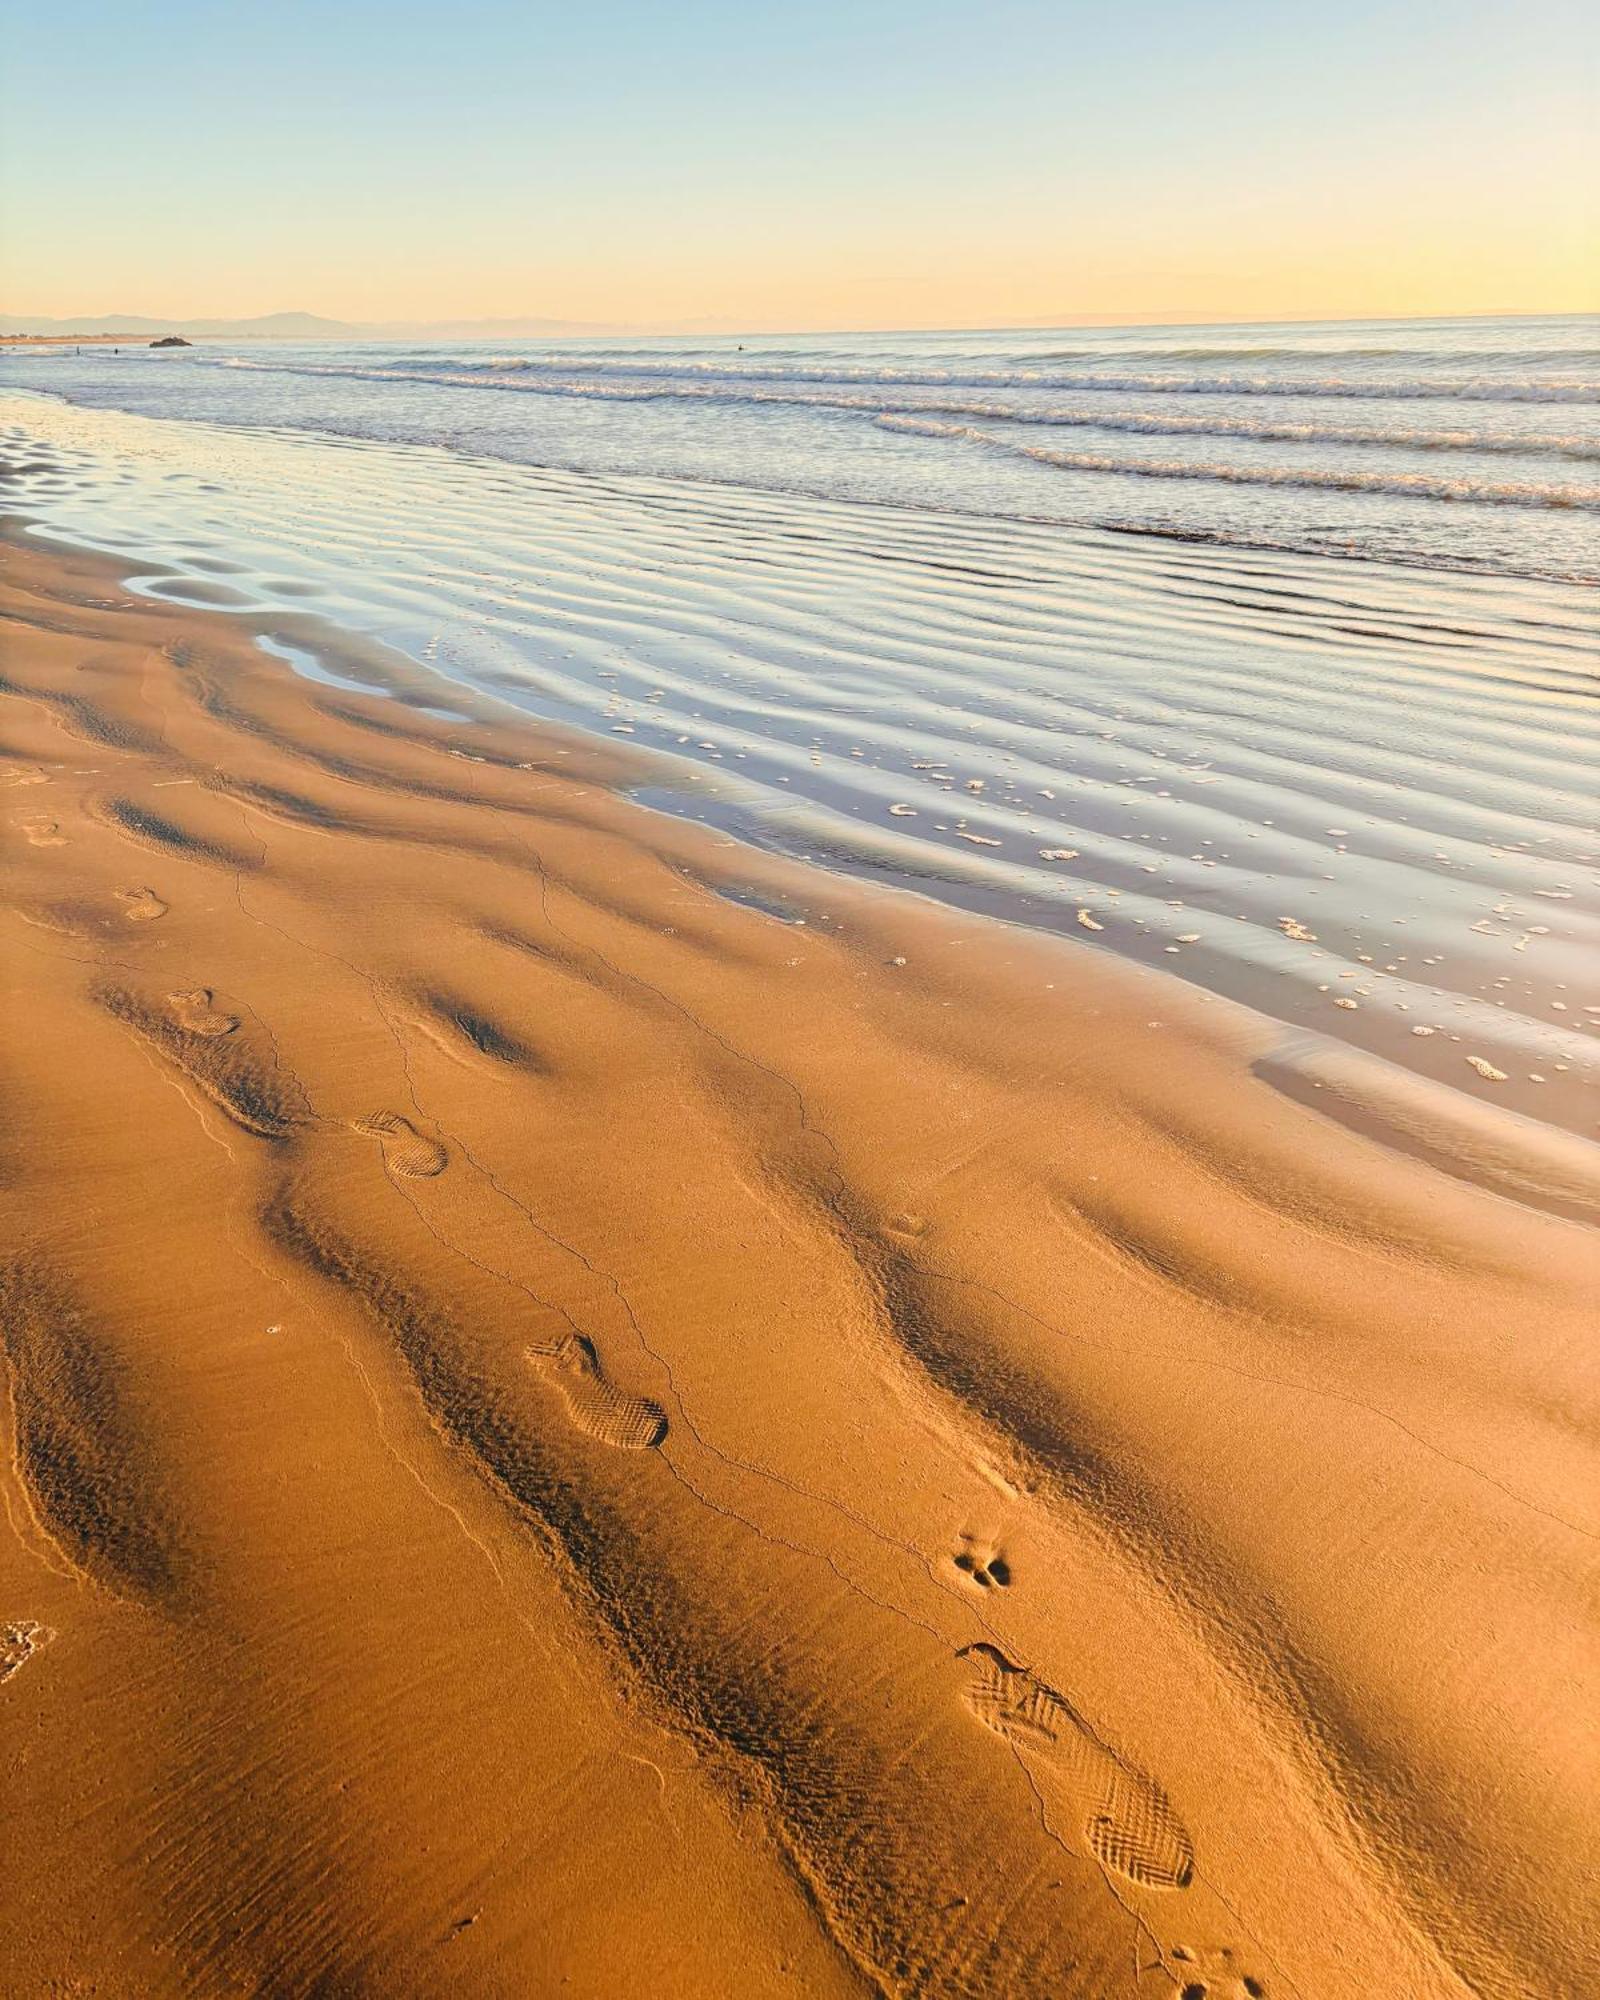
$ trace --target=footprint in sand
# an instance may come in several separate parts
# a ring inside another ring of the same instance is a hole
[[[953,1566],[976,1587],[984,1590],[1009,1587],[1014,1577],[1009,1562],[999,1547],[963,1532],[952,1558]]]
[[[209,989],[197,988],[172,993],[167,996],[175,1018],[187,1032],[210,1038],[219,1038],[235,1031],[239,1025],[238,1017],[213,1006],[213,992]]]
[[[50,1629],[35,1622],[24,1620],[0,1625],[0,1682],[7,1680],[48,1644],[56,1636]]]
[[[121,889],[115,893],[123,906],[123,915],[128,921],[142,923],[156,920],[167,913],[169,906],[150,888]]]
[[[436,1141],[418,1132],[408,1120],[398,1114],[382,1111],[354,1120],[354,1130],[378,1139],[385,1166],[391,1173],[410,1178],[433,1177],[442,1172],[447,1164],[447,1152]]]
[[[28,815],[14,822],[20,827],[30,844],[42,847],[52,847],[67,844],[66,837],[60,833],[58,822],[44,815]]]
[[[586,1433],[615,1448],[637,1450],[659,1447],[669,1428],[666,1414],[656,1402],[620,1391],[605,1374],[591,1341],[574,1333],[547,1350],[529,1347],[527,1353],[534,1365],[553,1374],[566,1400],[573,1421]]]
[[[978,1642],[959,1654],[973,1672],[965,1700],[979,1719],[1022,1751],[1051,1804],[1064,1807],[1084,1843],[1104,1867],[1149,1890],[1182,1890],[1193,1880],[1194,1858],[1189,1836],[1160,1786],[1106,1749],[1061,1696],[1011,1662],[994,1646]]]

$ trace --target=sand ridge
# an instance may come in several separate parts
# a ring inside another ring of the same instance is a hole
[[[0,764],[5,1427],[0,1612],[12,1841],[0,1955],[7,1990],[725,1994],[1526,1996],[1586,1993],[1599,1940],[1588,1891],[1596,1511],[1593,1233],[1369,1143],[1256,1076],[1266,1041],[1238,1015],[1081,951],[740,851],[618,796],[636,760],[494,714],[444,721],[399,661],[390,700],[308,686],[229,618],[131,598],[99,559],[8,548]]]

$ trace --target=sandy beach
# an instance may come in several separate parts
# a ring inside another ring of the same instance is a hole
[[[1541,1206],[1353,1130],[1274,1085],[1266,1025],[1226,1003],[1076,945],[812,871],[631,803],[642,755],[513,717],[369,647],[360,664],[388,693],[317,688],[254,644],[248,620],[130,596],[109,560],[6,544],[0,766],[5,1423],[0,1625],[6,1802],[0,1988],[9,1994],[954,1995],[1460,2000],[1594,1991],[1595,1250],[1581,1187]]]

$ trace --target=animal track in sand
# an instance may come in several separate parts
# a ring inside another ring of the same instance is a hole
[[[953,1565],[979,1589],[1008,1588],[1014,1578],[1008,1559],[998,1547],[963,1532],[952,1558]]]
[[[1073,1816],[1080,1838],[1103,1866],[1148,1890],[1185,1889],[1193,1877],[1194,1857],[1188,1834],[1159,1785],[1105,1748],[1065,1699],[985,1642],[964,1648],[958,1656],[969,1664],[973,1676],[965,1694],[969,1706],[982,1722],[1025,1754],[1044,1792],[1055,1794]]]
[[[607,1378],[591,1341],[574,1333],[548,1349],[530,1347],[526,1352],[536,1366],[553,1371],[575,1423],[588,1434],[618,1449],[640,1450],[658,1447],[669,1429],[666,1413],[654,1401],[622,1392]]]
[[[1239,1969],[1232,1947],[1221,1947],[1213,1951],[1201,1952],[1182,1944],[1173,1944],[1169,1956],[1179,1969],[1177,1976],[1182,1982],[1179,2000],[1265,2000],[1269,1990],[1261,1979]]]
[[[435,1177],[445,1169],[448,1156],[443,1146],[419,1132],[407,1119],[393,1112],[383,1111],[367,1115],[354,1121],[354,1129],[379,1141],[385,1167],[392,1173],[411,1178]]]
[[[0,1682],[7,1680],[56,1637],[52,1630],[33,1621],[23,1620],[0,1625]]]
[[[210,1038],[218,1038],[232,1033],[240,1026],[238,1017],[212,1006],[214,995],[210,989],[196,988],[170,993],[168,997],[174,1017],[183,1028],[190,1033]]]
[[[168,912],[169,905],[151,889],[145,887],[115,891],[118,900],[123,904],[123,915],[128,921],[141,923],[157,920]]]

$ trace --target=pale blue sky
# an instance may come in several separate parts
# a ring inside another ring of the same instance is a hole
[[[61,0],[9,9],[1,96],[6,308],[34,312],[244,313],[295,307],[353,317],[537,313],[653,322],[711,315],[766,325],[971,324],[1075,314],[1231,316],[1574,308],[1593,301],[1595,32],[1574,0],[1350,0],[1339,6],[1006,0],[819,0],[785,6],[597,0],[578,8],[518,0],[322,0],[253,5]]]

